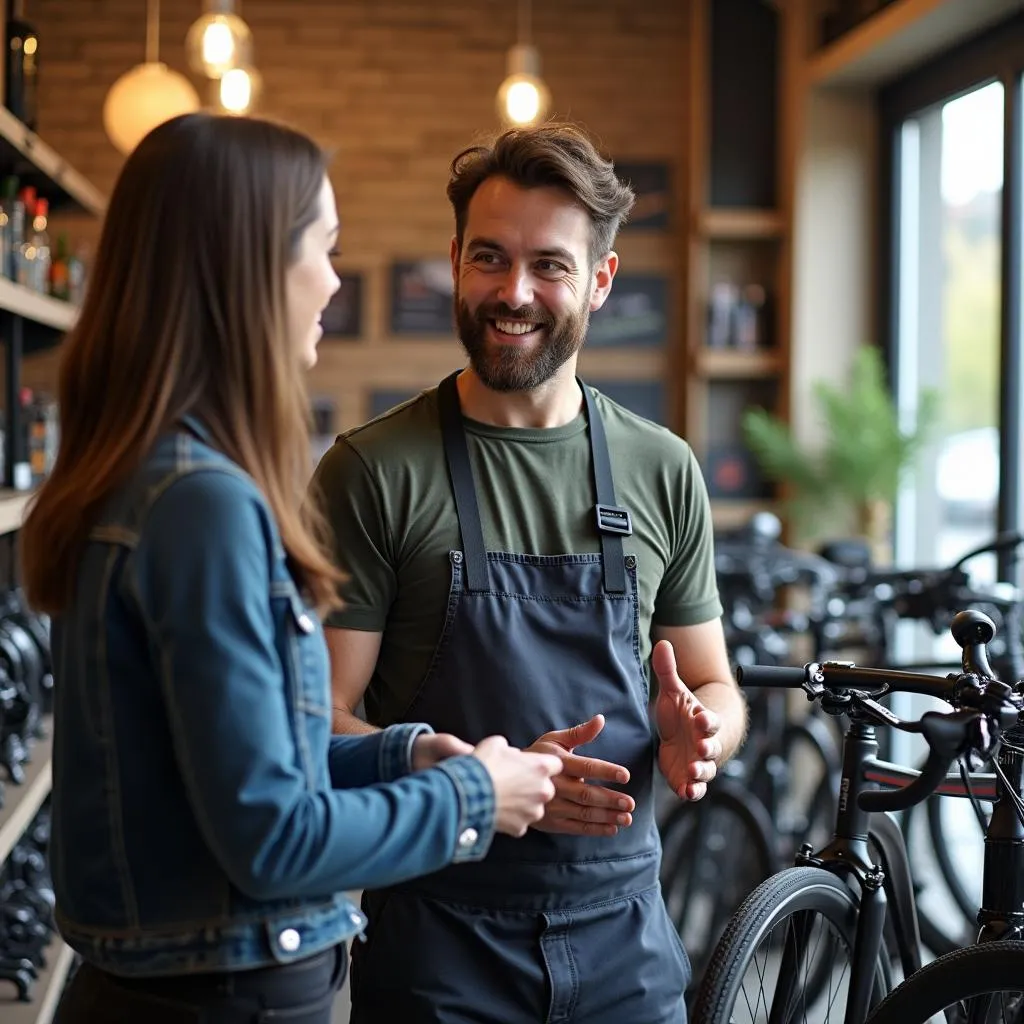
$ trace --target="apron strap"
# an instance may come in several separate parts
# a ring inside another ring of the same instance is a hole
[[[438,385],[438,398],[443,442],[457,510],[465,560],[468,589],[472,591],[488,590],[488,565],[476,492],[456,382],[460,371],[455,371]],[[617,505],[609,453],[603,423],[589,388],[577,377],[577,382],[584,396],[596,496],[595,517],[600,538],[605,590],[611,593],[625,593],[626,585],[622,537],[633,534],[630,511]]]
[[[439,408],[443,442],[453,490],[462,541],[468,587],[470,591],[485,591],[489,589],[488,563],[467,441],[456,383],[460,371],[456,371],[441,382],[438,388]]]
[[[597,501],[595,512],[601,543],[605,591],[612,593],[625,593],[626,585],[622,537],[632,535],[632,523],[629,511],[617,505],[609,452],[603,423],[590,390],[578,376],[576,381],[584,394],[589,430],[592,463]]]

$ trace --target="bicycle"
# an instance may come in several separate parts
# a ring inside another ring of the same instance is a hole
[[[833,839],[819,852],[805,844],[792,867],[778,873],[756,887],[727,925],[698,990],[691,1024],[736,1024],[763,1019],[773,1024],[812,1020],[861,1024],[893,987],[895,964],[908,979],[921,969],[922,961],[913,885],[901,829],[889,814],[918,803],[937,790],[954,795],[994,791],[995,777],[947,775],[951,762],[971,751],[986,755],[1017,719],[1021,701],[1009,687],[993,678],[985,648],[996,632],[992,621],[984,614],[967,610],[956,615],[950,629],[962,652],[961,673],[942,676],[860,667],[847,662],[809,663],[801,668],[745,667],[736,671],[742,685],[801,689],[829,715],[846,715],[849,723],[844,739],[842,776]],[[920,772],[878,759],[877,725],[922,734],[929,746],[928,760]],[[902,721],[877,700],[896,691],[937,697],[953,707],[950,712],[926,711],[918,721]],[[836,983],[829,963],[815,959],[822,942],[812,943],[816,917],[832,932],[825,951],[842,946],[849,959]],[[751,967],[761,987],[752,1005],[745,983]],[[766,994],[764,985],[769,965],[779,967],[775,983]],[[782,928],[782,946],[773,955],[770,945],[773,933]],[[761,957],[758,950],[766,939],[770,947]]]

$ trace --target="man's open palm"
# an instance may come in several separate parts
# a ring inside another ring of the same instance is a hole
[[[659,690],[655,709],[657,726],[661,742],[659,752],[659,767],[672,789],[681,799],[698,800],[705,795],[708,783],[717,774],[717,763],[722,754],[721,744],[716,737],[720,727],[718,716],[702,704],[679,677],[674,650],[670,642],[663,640],[655,646],[652,655],[652,667],[657,678]]]

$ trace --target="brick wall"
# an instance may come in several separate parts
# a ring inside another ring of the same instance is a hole
[[[389,266],[399,258],[446,257],[452,225],[444,190],[449,159],[459,148],[496,127],[494,95],[504,74],[505,49],[515,41],[517,4],[511,0],[245,0],[240,10],[254,31],[256,63],[265,81],[260,111],[304,129],[338,154],[331,169],[343,225],[341,267],[364,274],[364,330],[358,341],[324,341],[311,389],[338,402],[338,427],[366,418],[373,387],[399,391],[425,386],[459,363],[462,352],[451,338],[389,340]],[[554,99],[554,113],[581,122],[616,160],[671,162],[677,193],[682,183],[677,167],[685,148],[684,114],[686,81],[684,0],[536,0],[533,12],[533,34]],[[41,35],[41,135],[99,188],[109,191],[122,160],[102,132],[101,111],[106,91],[119,74],[144,58],[146,0],[28,0],[27,8]],[[618,246],[625,270],[676,273],[682,241],[674,230],[623,235]],[[667,368],[664,352],[608,350],[590,353],[583,371],[594,378],[659,379]],[[160,59],[184,71],[183,42],[188,26],[203,8],[199,0],[163,0]],[[45,383],[52,375],[53,355],[35,357],[25,369],[28,382]],[[89,236],[96,226],[76,219],[68,227]]]

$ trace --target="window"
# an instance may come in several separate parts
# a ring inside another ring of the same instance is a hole
[[[899,125],[897,250],[899,254],[897,302],[898,345],[895,352],[898,407],[912,422],[922,390],[933,389],[941,396],[940,420],[933,429],[933,440],[898,502],[896,544],[898,562],[910,566],[945,566],[992,538],[998,526],[1001,333],[1001,278],[1004,92],[1001,82],[992,82],[913,114]],[[997,572],[993,556],[972,563],[971,570],[992,580]]]

